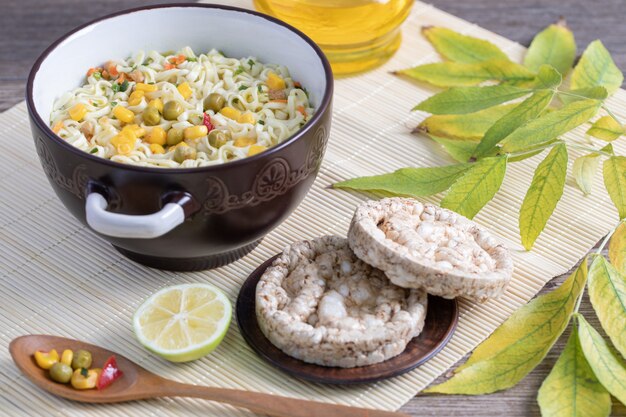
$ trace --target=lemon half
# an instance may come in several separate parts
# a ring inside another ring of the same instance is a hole
[[[139,307],[134,316],[133,323],[135,334],[141,344],[149,350],[166,359],[173,362],[187,362],[203,357],[215,349],[223,339],[228,330],[232,314],[232,308],[228,299],[223,292],[213,286],[206,284],[183,284],[162,289],[151,296]]]

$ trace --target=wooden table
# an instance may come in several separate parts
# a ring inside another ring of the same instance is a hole
[[[594,39],[601,39],[613,55],[616,62],[622,69],[626,69],[626,27],[623,22],[624,10],[623,0],[535,0],[531,1],[513,0],[430,0],[435,6],[523,44],[528,45],[534,34],[563,15],[574,31],[580,49]],[[24,86],[30,67],[38,55],[49,43],[75,26],[102,15],[123,9],[158,2],[149,0],[114,0],[96,1],[74,0],[2,0],[2,13],[0,17],[0,111],[5,110],[24,99]],[[515,387],[504,392],[478,397],[418,395],[401,410],[415,416],[480,416],[491,417],[504,415],[511,417],[540,415],[536,400],[537,389],[550,370],[569,335],[569,329],[561,338],[541,365]],[[580,310],[597,329],[601,328],[586,296]],[[626,416],[626,407],[614,400],[613,416]],[[543,291],[548,291],[559,285],[567,276],[554,278]],[[179,0],[168,0],[172,2],[183,2]]]

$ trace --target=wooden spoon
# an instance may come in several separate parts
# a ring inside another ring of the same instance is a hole
[[[120,355],[97,346],[71,339],[46,335],[28,335],[16,338],[10,344],[9,350],[18,368],[34,383],[41,388],[55,395],[79,402],[96,403],[112,403],[161,397],[192,397],[210,400],[248,409],[254,412],[279,417],[410,417],[405,414],[393,412],[343,406],[246,391],[184,384],[159,377]],[[66,384],[56,383],[48,377],[47,372],[36,365],[33,355],[36,350],[48,351],[55,348],[59,353],[66,348],[75,351],[82,349],[92,352],[94,367],[101,366],[110,355],[115,355],[118,366],[124,373],[122,377],[103,390],[77,390]]]

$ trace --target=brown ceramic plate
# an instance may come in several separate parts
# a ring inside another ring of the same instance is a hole
[[[264,335],[258,325],[255,310],[255,298],[256,286],[265,269],[271,265],[277,255],[263,263],[250,275],[241,288],[236,305],[236,313],[238,325],[245,340],[257,354],[274,366],[294,376],[314,382],[336,384],[353,384],[373,382],[404,374],[414,369],[431,358],[441,350],[450,339],[456,327],[458,318],[458,307],[456,301],[428,295],[428,309],[424,328],[421,334],[410,342],[404,352],[397,356],[381,363],[367,366],[352,368],[326,367],[307,363],[287,355],[273,345]]]

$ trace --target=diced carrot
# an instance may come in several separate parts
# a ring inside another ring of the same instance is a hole
[[[106,79],[104,80],[109,80],[110,78],[110,76],[107,70],[103,70],[102,73],[102,78]]]
[[[96,68],[92,68],[94,67],[90,68],[87,72],[87,77],[91,76],[95,71],[96,73]]]
[[[306,117],[307,115],[305,107],[301,105],[297,107],[297,111],[302,114],[302,115]]]
[[[303,87],[302,86],[300,82],[296,81],[295,83],[294,81],[294,87],[299,88]]]
[[[275,100],[270,100],[270,102],[275,103],[288,103],[288,100],[284,99],[273,99]]]
[[[111,76],[115,77],[119,75],[119,73],[114,62],[110,61],[108,61],[105,66],[106,68],[106,69]]]
[[[171,69],[175,68],[175,65],[174,65],[170,63],[166,63],[164,66],[164,69],[167,70],[171,70]]]
[[[59,121],[54,125],[52,129],[54,133],[58,134],[58,133],[63,127],[63,121]]]

